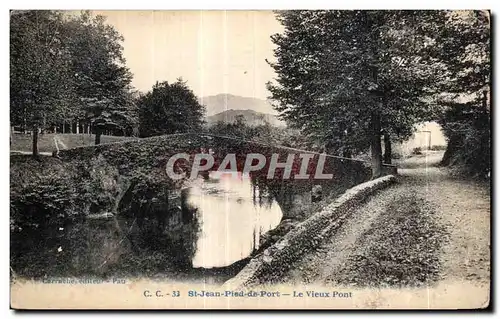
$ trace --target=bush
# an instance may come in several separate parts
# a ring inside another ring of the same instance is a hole
[[[421,147],[417,147],[413,149],[412,152],[413,155],[422,155],[422,151]]]
[[[10,203],[11,211],[11,218],[15,224],[41,225],[58,223],[72,216],[75,210],[78,196],[74,189],[71,181],[66,178],[59,178],[50,176],[37,183],[27,185],[20,192],[16,191],[11,192],[11,199]]]
[[[465,134],[463,134],[462,139],[458,141],[458,146],[455,151],[451,156],[450,164],[455,168],[457,172],[476,177],[487,177],[491,170],[491,164],[490,160],[491,150],[491,142],[489,130],[474,127],[470,126],[463,130]]]
[[[392,155],[392,159],[401,159],[403,157],[401,153],[397,152],[393,152]]]
[[[446,150],[447,146],[445,145],[433,145],[432,147],[431,145],[431,150],[434,151],[442,151]]]
[[[472,102],[464,104],[453,104],[445,113],[440,123],[442,125],[444,134],[449,142],[441,164],[445,166],[451,166],[453,170],[460,174],[475,177],[487,178],[491,170],[491,135],[490,128],[491,124],[489,107],[483,105],[482,95]]]
[[[36,226],[35,227],[54,224],[87,216],[88,214],[113,213],[115,208],[116,198],[121,193],[123,186],[122,179],[116,168],[108,164],[101,155],[91,161],[75,160],[66,162],[53,158],[43,156],[37,160],[29,156],[11,156],[11,182],[10,199],[11,219],[14,225],[20,224]]]

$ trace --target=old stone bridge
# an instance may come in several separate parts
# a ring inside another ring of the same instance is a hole
[[[279,146],[274,146],[256,142],[251,142],[232,137],[217,136],[206,134],[187,133],[161,136],[65,150],[60,151],[57,158],[49,158],[52,164],[44,168],[37,167],[37,172],[25,176],[28,180],[11,184],[11,214],[22,216],[29,215],[28,211],[37,212],[44,211],[46,216],[56,215],[65,217],[111,216],[129,212],[134,209],[132,202],[163,202],[157,210],[164,210],[172,191],[181,189],[190,175],[196,154],[212,154],[214,158],[213,169],[217,168],[228,154],[234,154],[238,171],[242,171],[247,154],[260,154],[265,158],[266,163],[261,170],[252,172],[252,178],[255,183],[275,193],[281,192],[288,187],[296,191],[310,191],[316,185],[322,185],[326,193],[334,191],[338,194],[353,186],[370,179],[370,168],[367,162]],[[172,156],[181,153],[191,155],[187,160],[177,162],[177,168],[184,171],[186,177],[179,180],[170,179],[166,171],[167,163]],[[276,161],[283,163],[292,155],[294,161],[290,179],[282,178],[285,170],[278,168],[272,179],[268,179],[269,165],[274,156]],[[300,154],[309,154],[310,160],[306,170],[310,178],[300,179],[294,178],[301,170]],[[315,171],[320,161],[324,161],[320,173],[331,174],[328,179],[314,179]],[[394,167],[386,166],[384,170],[386,174],[394,173]],[[156,210],[143,207],[139,211]],[[11,170],[11,178],[16,179],[15,173]],[[17,167],[19,171],[23,170],[22,165]],[[27,198],[28,193],[34,198]],[[33,169],[32,165],[25,169]]]
[[[195,154],[211,152],[215,159],[214,170],[227,154],[236,154],[238,171],[243,169],[245,156],[249,154],[262,154],[266,159],[266,163],[262,169],[257,172],[252,172],[255,178],[263,180],[267,186],[279,187],[289,183],[299,183],[305,187],[311,187],[315,184],[329,184],[333,182],[348,188],[370,179],[369,163],[363,161],[345,158],[279,146],[274,146],[256,142],[251,142],[231,137],[217,136],[205,134],[188,133],[162,136],[94,146],[77,148],[61,151],[58,155],[63,162],[71,162],[78,166],[80,171],[79,178],[86,179],[94,185],[95,189],[111,195],[108,205],[103,202],[92,210],[115,212],[120,207],[112,198],[121,197],[131,184],[149,182],[149,189],[157,187],[160,182],[164,187],[173,188],[180,188],[186,179],[172,180],[165,171],[168,161],[173,155],[182,153],[191,155],[190,159],[184,162],[180,161],[181,168],[186,174],[186,178],[190,176]],[[273,180],[267,178],[273,153],[280,163],[285,162],[288,156],[295,155],[290,179],[283,179],[284,170],[278,168]],[[298,154],[312,154],[307,170],[309,178],[301,180],[294,179],[300,169],[301,160]],[[314,180],[315,170],[323,159],[324,163],[321,173],[334,175],[329,179]],[[384,173],[394,173],[394,166],[384,166]]]

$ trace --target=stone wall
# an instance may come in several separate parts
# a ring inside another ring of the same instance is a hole
[[[375,192],[388,186],[396,181],[395,175],[388,175],[383,177],[363,183],[351,188],[336,200],[321,211],[299,224],[276,243],[251,260],[243,270],[235,277],[224,283],[230,289],[242,289],[273,281],[280,278],[289,268],[295,260],[296,260],[306,252],[318,246],[324,237],[328,236],[336,230],[349,216],[352,209],[361,203],[369,196]]]

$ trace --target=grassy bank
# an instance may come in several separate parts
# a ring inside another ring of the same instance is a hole
[[[39,134],[38,146],[40,152],[48,152],[50,153],[56,149],[54,138],[57,138],[59,141],[58,145],[59,149],[65,149],[86,146],[90,146],[94,145],[95,139],[95,134]],[[29,134],[12,134],[12,143],[10,147],[11,151],[32,152],[32,136]],[[101,143],[104,144],[127,140],[135,139],[131,137],[101,135]]]

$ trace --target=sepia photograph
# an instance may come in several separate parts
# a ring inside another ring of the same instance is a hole
[[[56,309],[200,309],[249,310],[386,309],[427,310],[486,309],[491,307],[491,144],[491,11],[485,10],[97,10],[9,10],[10,140],[10,308],[17,310]]]

